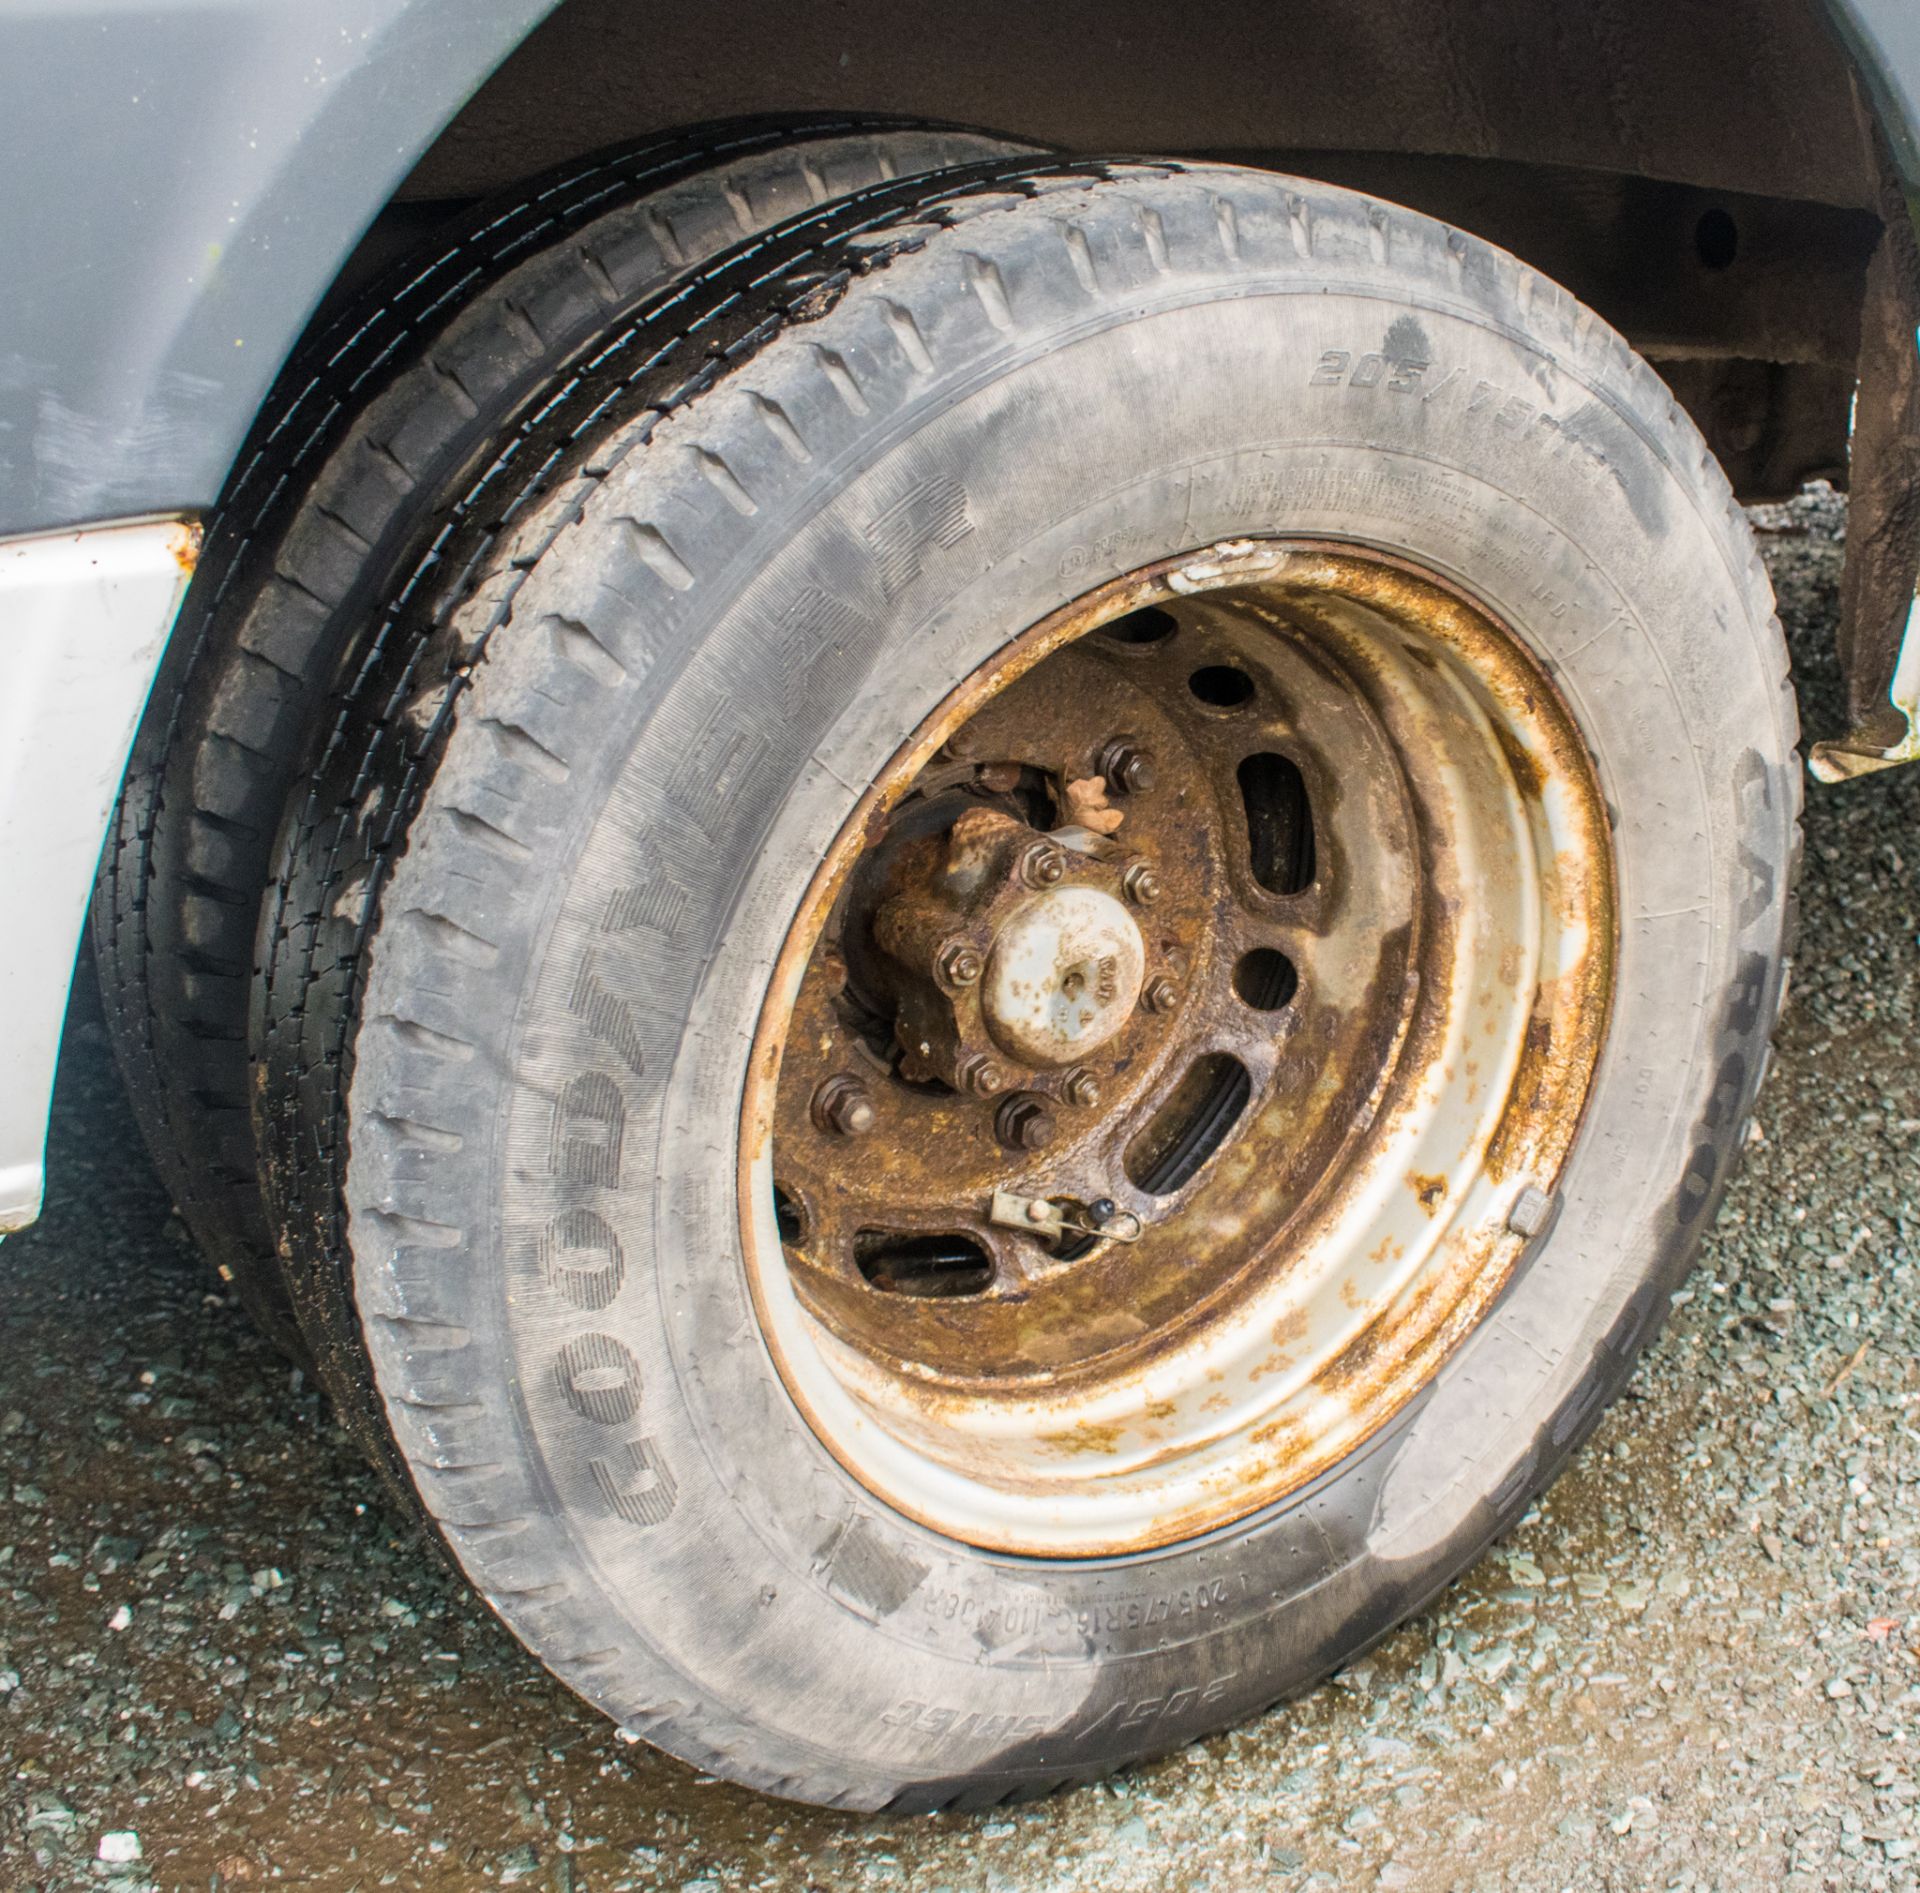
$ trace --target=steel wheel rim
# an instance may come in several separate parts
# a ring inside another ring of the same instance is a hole
[[[740,1207],[749,1275],[764,1335],[789,1391],[823,1444],[881,1500],[957,1540],[1032,1556],[1112,1555],[1188,1539],[1278,1501],[1378,1432],[1480,1320],[1548,1213],[1604,1036],[1614,957],[1613,872],[1604,804],[1573,719],[1517,634],[1438,577],[1360,547],[1258,539],[1208,548],[1099,587],[1030,628],[955,690],[898,751],[842,830],[796,913],[762,1012],[743,1117]],[[1033,1044],[978,996],[1025,916],[1070,892],[1099,893],[1130,918],[1142,941],[1137,1003],[1086,1060],[1032,1063]],[[1035,843],[1063,814],[1103,823],[1102,801],[1125,815],[1102,853],[1084,856],[1068,822],[1059,884],[1034,882],[1025,836],[993,825],[987,905],[953,925],[954,807],[981,804],[1025,818]],[[1149,1189],[1129,1157],[1200,1059],[1236,1059],[1246,1096],[1190,1175]],[[854,1238],[863,1220],[896,1235],[965,1234],[993,1265],[987,1286],[928,1296],[872,1274]],[[1241,771],[1248,757],[1281,758],[1300,777],[1312,866],[1299,886],[1256,876],[1288,846]],[[1044,1243],[989,1216],[988,1183],[1087,1225],[1102,1176],[1120,1228]],[[1032,1151],[1001,1128],[1008,1096],[1036,1098],[1054,1116],[1055,1141]],[[1018,761],[1044,782],[1024,803],[965,775]],[[1144,793],[1127,788],[1117,738],[1148,751],[1160,778]],[[900,1206],[908,1168],[962,1207]],[[1247,960],[1283,953],[1288,982],[1242,988]],[[914,821],[936,837],[933,870],[902,868]],[[895,1012],[894,1070],[881,1070],[873,1016]],[[1000,1089],[980,1096],[966,1059],[1003,1066]],[[982,963],[957,983],[939,957],[958,944]],[[1123,643],[1144,613],[1172,619],[1165,637]],[[1077,1107],[1067,1088],[1090,1073],[1100,1103]],[[1161,884],[1145,901],[1128,879],[1144,862]],[[1172,969],[1175,998],[1155,1011],[1152,986]],[[893,906],[858,898],[876,880]]]

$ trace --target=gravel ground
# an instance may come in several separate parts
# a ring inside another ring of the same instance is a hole
[[[1920,1716],[1920,770],[1812,795],[1798,984],[1746,1167],[1663,1338],[1579,1462],[1514,1534],[1443,1601],[1310,1701],[1099,1787],[1015,1812],[903,1822],[829,1815],[763,1801],[619,1741],[520,1652],[393,1514],[321,1403],[215,1294],[145,1165],[84,990],[62,1070],[46,1221],[0,1251],[0,1873],[6,1887],[460,1887],[736,1889],[1753,1888],[1920,1888],[1914,1776]],[[1831,645],[1843,504],[1819,493],[1759,516],[1815,733],[1839,726]]]

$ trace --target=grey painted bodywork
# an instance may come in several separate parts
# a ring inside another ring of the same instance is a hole
[[[542,0],[0,0],[0,536],[134,514],[202,510],[212,503],[275,374],[358,237],[438,130],[553,3]]]
[[[1872,96],[1883,131],[1910,195],[1920,192],[1920,6],[1913,0],[1829,0],[1830,8],[1857,61]]]

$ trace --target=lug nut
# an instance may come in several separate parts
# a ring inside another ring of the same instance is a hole
[[[959,1067],[957,1075],[963,1088],[977,1096],[988,1097],[996,1095],[1005,1088],[1006,1079],[1003,1071],[994,1061],[983,1055],[976,1054],[965,1059]]]
[[[875,1105],[865,1085],[857,1078],[842,1074],[827,1079],[817,1089],[811,1102],[811,1112],[820,1129],[842,1136],[860,1136],[871,1130],[877,1119]]]
[[[1000,1142],[1009,1148],[1032,1151],[1044,1149],[1054,1139],[1056,1124],[1044,1098],[1032,1093],[1021,1093],[1006,1099],[995,1113],[995,1132]]]
[[[1157,781],[1157,768],[1151,751],[1124,738],[1117,738],[1106,746],[1099,759],[1099,770],[1106,777],[1111,792],[1142,794],[1151,791]]]
[[[1030,887],[1044,888],[1056,885],[1063,879],[1066,869],[1065,861],[1057,848],[1046,842],[1039,842],[1030,847],[1020,861],[1020,875]]]
[[[974,946],[962,938],[946,942],[940,951],[937,960],[937,973],[943,982],[958,989],[970,986],[979,980],[984,969],[982,958]]]
[[[1173,980],[1163,974],[1147,980],[1141,995],[1142,1003],[1150,1012],[1163,1013],[1172,1010],[1178,1002],[1179,992]]]
[[[1122,887],[1128,898],[1137,904],[1147,906],[1158,902],[1162,892],[1162,885],[1156,872],[1148,863],[1140,862],[1132,865],[1124,873]]]
[[[1095,1073],[1081,1066],[1066,1075],[1062,1091],[1068,1103],[1077,1107],[1090,1108],[1097,1106],[1100,1100],[1100,1089]]]

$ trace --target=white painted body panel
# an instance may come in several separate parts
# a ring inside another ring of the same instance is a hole
[[[0,541],[0,1232],[21,1228],[38,1216],[43,1190],[46,1117],[70,984],[102,842],[117,798],[134,734],[191,573],[199,530],[190,520],[170,518],[115,523]]]

